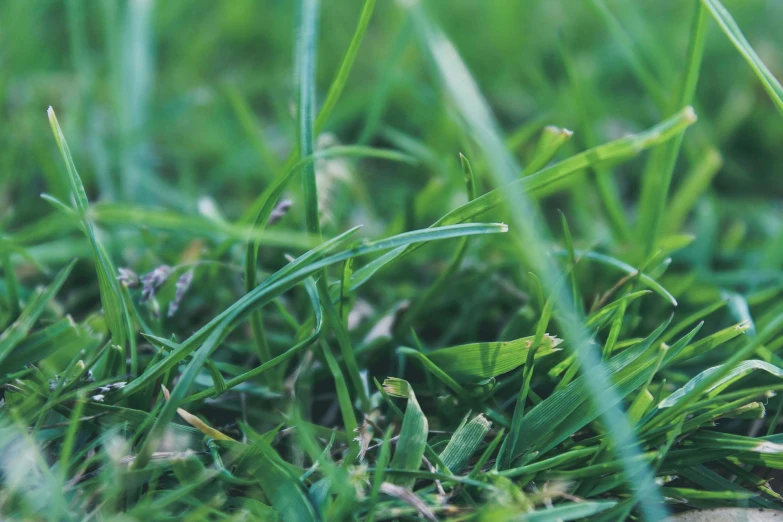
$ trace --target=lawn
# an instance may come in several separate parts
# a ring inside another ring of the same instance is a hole
[[[783,428],[778,427],[783,386],[783,96],[783,3],[776,0],[564,0],[533,1],[419,0],[8,0],[0,4],[0,111],[0,357],[0,519],[38,521],[278,520],[283,521],[559,521],[684,520],[703,509],[712,522],[783,517]]]

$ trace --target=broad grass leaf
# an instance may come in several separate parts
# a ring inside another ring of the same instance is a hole
[[[440,454],[441,460],[452,473],[457,474],[461,471],[478,448],[491,427],[492,423],[487,420],[483,415],[478,415],[455,431],[444,450]]]
[[[406,380],[390,377],[384,380],[383,388],[390,395],[407,399],[407,404],[394,455],[391,461],[391,468],[402,470],[418,470],[421,465],[427,441],[428,431],[428,421],[420,407],[412,388]],[[411,487],[415,481],[414,477],[397,476],[389,480],[392,482],[403,487]]]
[[[531,336],[506,342],[496,342],[474,343],[435,350],[426,354],[429,359],[455,380],[465,383],[473,383],[509,372],[522,365],[526,362],[528,352],[533,345],[535,337]],[[555,336],[545,335],[540,346],[536,352],[535,357],[539,358],[560,350],[559,346],[563,341]]]

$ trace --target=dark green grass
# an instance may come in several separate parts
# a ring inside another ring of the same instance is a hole
[[[783,257],[778,175],[783,135],[783,89],[776,77],[783,41],[775,24],[783,14],[775,3],[700,0],[655,2],[318,2],[50,2],[38,0],[0,4],[3,52],[0,202],[0,515],[11,520],[658,520],[684,510],[727,507],[781,509],[782,434],[778,434],[783,370]]]

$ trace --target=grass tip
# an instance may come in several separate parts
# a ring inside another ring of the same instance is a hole
[[[736,325],[736,329],[742,333],[743,333],[752,327],[752,323],[750,320],[746,320]]]
[[[410,390],[409,383],[405,380],[394,377],[387,377],[384,381],[382,385],[383,388],[386,393],[391,396],[404,398],[408,397]]]
[[[692,106],[688,105],[683,110],[683,115],[686,122],[691,123],[695,123],[698,118],[694,109]]]

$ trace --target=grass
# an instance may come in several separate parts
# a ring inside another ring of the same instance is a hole
[[[134,2],[38,1],[2,4],[5,71],[0,101],[12,124],[1,130],[0,217],[0,515],[11,520],[657,520],[691,510],[728,507],[782,510],[783,434],[779,433],[783,368],[783,255],[776,174],[783,128],[777,4],[707,0],[651,4],[598,0],[583,2],[454,3],[303,0],[296,2]]]

